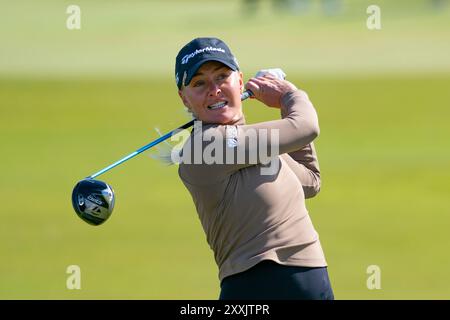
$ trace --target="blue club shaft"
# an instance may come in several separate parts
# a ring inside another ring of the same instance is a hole
[[[171,131],[137,150],[112,164],[86,178],[89,179],[93,179],[97,177],[102,174],[103,174],[126,161],[149,149],[158,144],[171,137],[172,135],[180,130],[186,129],[192,126],[195,120],[191,120],[191,121],[183,125],[176,129]],[[251,91],[247,90],[247,91],[243,92],[241,96],[242,101],[248,98],[252,95]]]
[[[169,138],[176,132],[179,130],[186,129],[192,126],[193,125],[195,120],[191,120],[191,121],[180,127],[164,135],[144,146],[130,154],[112,164],[105,168],[95,173],[88,177],[88,179],[93,179],[102,174],[121,164],[126,161],[147,150],[165,140]]]

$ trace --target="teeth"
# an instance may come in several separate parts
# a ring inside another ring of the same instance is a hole
[[[227,105],[227,102],[225,101],[221,101],[223,102],[219,102],[212,105],[208,106],[209,109],[213,109],[212,110],[221,108]]]

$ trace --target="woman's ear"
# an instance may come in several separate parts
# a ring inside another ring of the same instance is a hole
[[[239,71],[239,78],[240,92],[243,93],[244,91],[243,73]]]
[[[182,91],[183,90],[179,90],[178,93],[180,97],[181,98],[183,103],[185,106],[186,107],[190,110],[191,109],[187,102],[187,101]]]

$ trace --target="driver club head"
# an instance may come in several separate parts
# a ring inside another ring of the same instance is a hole
[[[72,204],[75,211],[80,218],[89,224],[97,226],[105,222],[111,215],[114,207],[115,197],[113,189],[107,183],[97,180],[87,178],[77,183],[72,192]]]

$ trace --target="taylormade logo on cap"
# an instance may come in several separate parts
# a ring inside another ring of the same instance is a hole
[[[223,53],[225,53],[225,50],[221,48],[207,47],[206,48],[198,49],[191,53],[184,56],[181,63],[184,64],[188,63],[189,59],[195,57],[197,54],[202,53],[206,51],[219,51]]]

